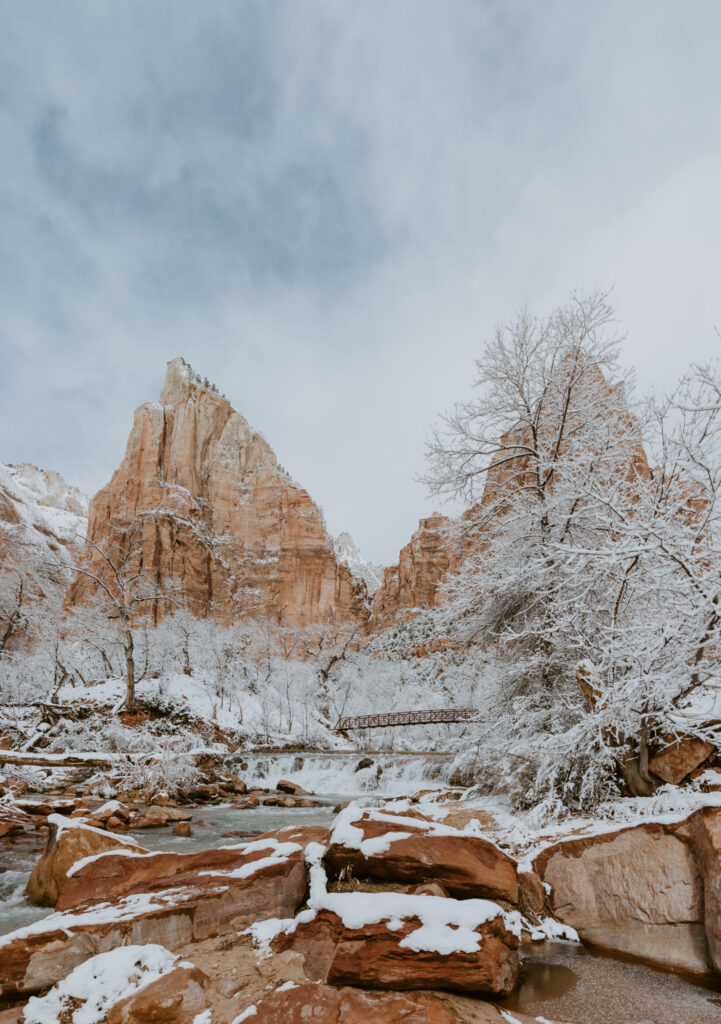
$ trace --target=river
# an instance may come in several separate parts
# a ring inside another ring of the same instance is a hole
[[[523,948],[524,979],[510,998],[502,1004],[511,1017],[514,1009],[547,1021],[580,1024],[718,1024],[721,1020],[721,986],[676,975],[630,961],[600,954],[572,942],[548,942]],[[249,784],[271,788],[284,777],[319,795],[324,802],[320,807],[287,809],[269,806],[240,811],[227,804],[193,808],[192,836],[185,838],[173,836],[167,828],[128,833],[148,848],[188,852],[209,849],[291,824],[330,825],[335,804],[364,794],[385,797],[407,795],[421,788],[440,788],[447,784],[449,757],[440,755],[373,754],[373,765],[356,771],[361,755],[317,753],[296,754],[248,754],[238,758],[237,771]],[[24,853],[8,847],[0,851],[0,935],[43,917],[49,911],[29,905],[24,898],[24,888],[39,853]]]

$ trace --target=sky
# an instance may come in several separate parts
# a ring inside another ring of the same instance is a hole
[[[391,565],[421,518],[437,506],[416,478],[424,469],[424,442],[439,413],[468,394],[476,357],[496,326],[525,306],[545,314],[575,291],[608,289],[627,333],[622,356],[642,387],[668,388],[689,364],[721,354],[714,326],[721,324],[721,4],[713,0],[605,0],[601,5],[558,0],[287,0],[123,0],[119,3],[0,0],[0,462],[34,462],[92,493],[106,483],[123,454],[135,406],[159,396],[167,361],[181,354],[269,440],[281,462],[321,505],[332,533],[348,530],[369,560]]]

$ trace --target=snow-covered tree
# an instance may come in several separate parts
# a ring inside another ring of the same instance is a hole
[[[496,336],[477,362],[476,395],[446,416],[430,443],[428,480],[434,493],[464,498],[472,503],[461,524],[464,559],[446,584],[447,602],[435,616],[436,630],[482,647],[490,657],[484,672],[482,760],[514,782],[516,799],[532,803],[544,798],[549,811],[565,804],[591,805],[613,789],[619,768],[633,793],[649,793],[648,745],[682,728],[678,718],[682,704],[717,673],[719,560],[715,544],[719,472],[717,379],[709,368],[690,376],[669,401],[642,406],[618,376],[619,337],[605,296],[574,299],[544,320],[524,314]],[[643,443],[644,429],[659,459],[659,468],[650,470]]]
[[[172,605],[174,599],[160,588],[142,569],[144,539],[142,522],[138,519],[125,528],[115,531],[112,544],[98,544],[90,538],[86,538],[86,557],[82,562],[72,565],[58,564],[58,568],[68,571],[90,582],[94,600],[90,612],[112,625],[123,654],[126,690],[125,711],[135,710],[135,686],[137,673],[136,656],[136,631],[141,617],[158,604]]]

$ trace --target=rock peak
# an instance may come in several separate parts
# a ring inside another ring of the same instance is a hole
[[[142,547],[138,556],[144,571],[163,593],[182,592],[192,614],[213,616],[226,624],[244,618],[273,619],[282,624],[303,627],[322,623],[365,622],[369,611],[366,585],[336,556],[320,510],[307,493],[280,470],[273,450],[206,378],[201,378],[181,356],[169,362],[160,401],[143,404],[136,412],[125,456],[110,482],[91,502],[86,557],[93,561],[93,544],[103,550],[142,528]],[[83,603],[92,597],[84,577],[74,581],[69,603]]]
[[[187,400],[193,389],[200,389],[226,403],[230,410],[230,405],[224,395],[220,394],[216,385],[205,378],[201,377],[182,356],[179,356],[168,362],[160,401],[162,405],[173,406]]]

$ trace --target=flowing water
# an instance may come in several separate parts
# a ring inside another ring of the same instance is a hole
[[[363,768],[357,767],[367,756],[357,752],[305,752],[296,754],[288,753],[253,753],[237,755],[234,763],[238,773],[250,786],[274,787],[279,779],[291,779],[310,791],[319,794],[342,794],[351,795],[370,794],[389,797],[410,795],[420,789],[444,788],[449,784],[452,755],[440,753],[417,754],[395,753],[370,753],[367,757],[373,764]]]
[[[548,942],[523,948],[524,977],[519,987],[502,1005],[508,1022],[512,1023],[514,1009],[542,1021],[579,1024],[721,1024],[721,988],[618,958],[602,955],[570,942]],[[450,757],[441,755],[371,754],[373,765],[356,771],[362,754],[305,753],[251,754],[238,756],[235,768],[248,784],[272,789],[279,779],[289,779],[318,795],[324,805],[311,808],[260,807],[242,811],[225,804],[193,808],[192,835],[186,838],[173,836],[168,828],[129,833],[147,848],[193,852],[233,843],[287,825],[327,825],[332,821],[334,804],[365,794],[381,797],[408,795],[421,788],[442,788],[448,784]],[[29,874],[39,855],[39,850],[8,847],[0,851],[0,935],[45,916],[48,910],[28,905],[23,895]]]

